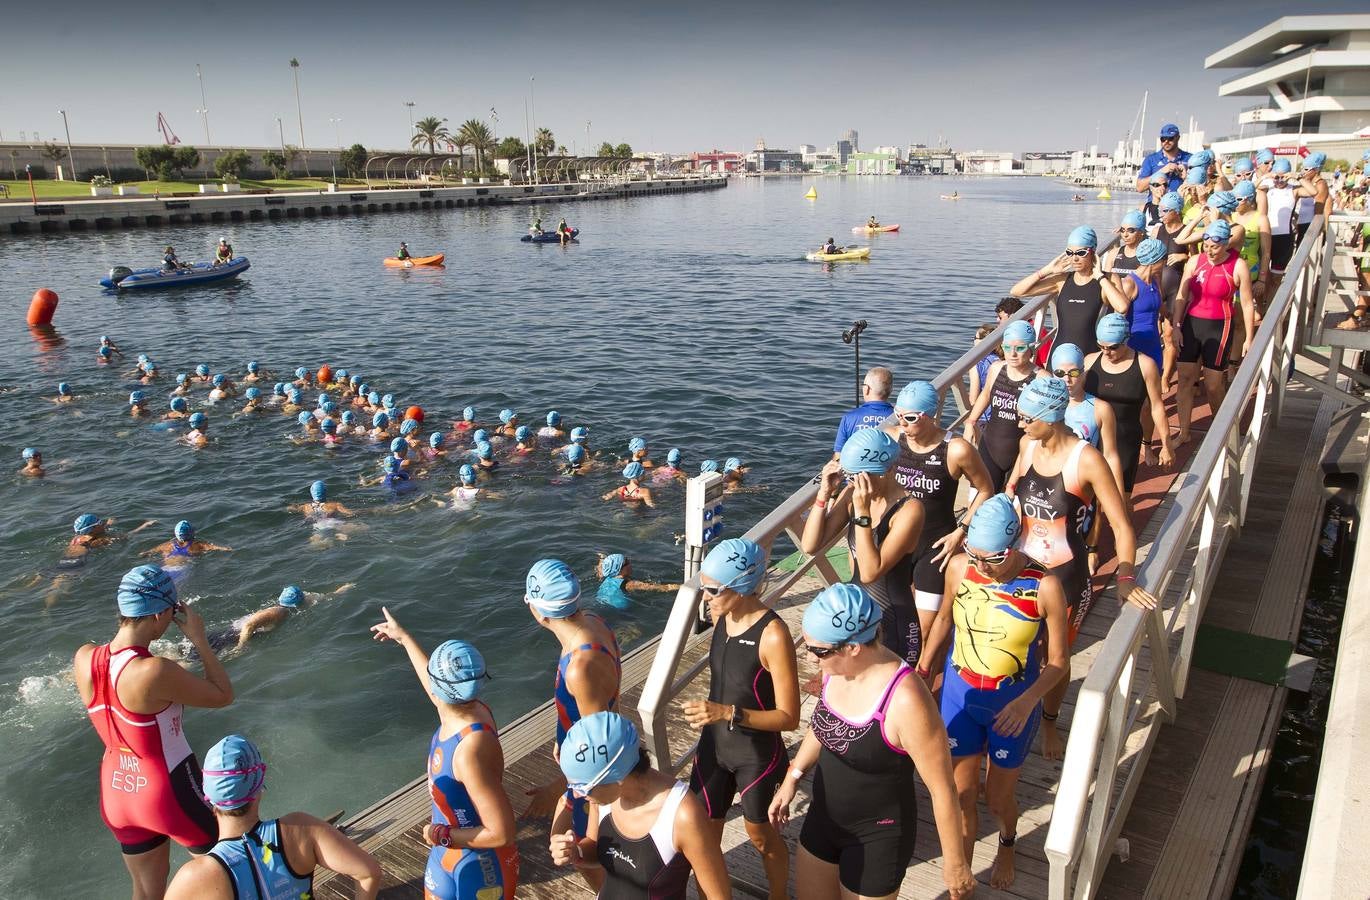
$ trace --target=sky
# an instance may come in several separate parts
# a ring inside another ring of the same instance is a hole
[[[290,5],[246,0],[99,3],[76,0],[52,7],[28,3],[5,13],[5,51],[0,56],[0,139],[64,139],[60,109],[66,109],[73,143],[161,143],[155,124],[160,111],[185,145],[277,145],[279,116],[286,143],[329,148],[339,142],[389,150],[408,144],[410,115],[446,118],[450,128],[469,118],[483,118],[501,135],[525,136],[525,108],[531,98],[536,123],[579,152],[606,140],[642,151],[750,150],[762,138],[770,148],[829,147],[850,127],[859,131],[861,148],[945,141],[959,150],[1076,150],[1096,140],[1106,152],[1133,127],[1145,91],[1150,91],[1146,131],[1194,116],[1210,140],[1234,131],[1237,112],[1258,98],[1218,98],[1218,85],[1238,72],[1203,69],[1203,57],[1284,15],[1290,5],[1253,0],[1195,17],[1182,8],[1150,5],[963,2],[919,10],[920,3],[854,4],[800,0],[783,4],[534,2],[361,4],[350,0]],[[1363,12],[1365,2],[1329,2],[1303,13]],[[299,58],[300,116],[297,111],[289,59]],[[200,116],[202,83],[209,115]]]

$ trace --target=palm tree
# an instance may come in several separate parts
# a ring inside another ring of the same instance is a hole
[[[542,156],[547,156],[551,155],[556,145],[556,142],[550,129],[544,128],[537,128],[534,138],[534,145],[538,154]]]
[[[569,152],[565,145],[558,145],[556,148],[556,155],[563,156],[569,155]]]
[[[415,132],[411,142],[412,148],[418,148],[425,144],[427,145],[429,154],[435,153],[436,145],[440,142],[449,140],[451,136],[445,124],[447,120],[429,116],[416,122],[414,128]]]
[[[476,167],[479,172],[483,172],[485,168],[484,160],[485,154],[494,150],[497,145],[494,136],[489,127],[484,121],[477,119],[467,119],[460,127],[454,142],[460,147],[471,146],[476,156]]]

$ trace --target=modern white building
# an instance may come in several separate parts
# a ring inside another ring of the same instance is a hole
[[[1370,146],[1370,15],[1340,15],[1285,16],[1208,56],[1204,67],[1245,70],[1220,84],[1219,96],[1260,98],[1238,116],[1238,134],[1213,143],[1221,154],[1247,152],[1266,147],[1312,145],[1334,157],[1358,154],[1361,147]]]
[[[897,161],[902,162],[904,155],[902,148],[895,146],[876,146],[872,152],[878,154],[893,156]]]
[[[1011,174],[1014,170],[1014,155],[1010,152],[980,151],[962,152],[956,154],[962,172],[970,174]]]

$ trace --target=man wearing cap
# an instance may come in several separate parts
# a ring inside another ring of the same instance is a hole
[[[1137,176],[1137,191],[1146,192],[1152,175],[1159,172],[1167,176],[1167,191],[1176,191],[1183,182],[1190,154],[1179,148],[1180,131],[1177,125],[1170,123],[1162,125],[1159,135],[1161,149],[1146,156],[1143,160]]]
[[[198,855],[207,852],[217,840],[217,824],[200,791],[201,771],[182,726],[184,707],[221,708],[235,699],[230,679],[207,639],[203,620],[194,608],[180,604],[173,580],[158,566],[144,565],[130,570],[119,583],[117,598],[119,629],[107,645],[83,644],[74,655],[73,675],[83,703],[105,749],[101,765],[100,788],[102,818],[122,848],[124,863],[133,881],[133,897],[160,897],[164,894],[169,867],[169,837]],[[150,652],[149,644],[163,637],[174,622],[198,652],[204,669],[204,678]]]
[[[248,738],[232,733],[213,746],[206,755],[203,785],[205,798],[213,808],[219,839],[207,853],[184,864],[166,890],[167,900],[235,900],[239,898],[312,897],[314,869],[320,867],[356,879],[354,898],[372,900],[377,896],[382,878],[381,866],[374,858],[334,826],[307,813],[293,812],[265,822],[260,819],[259,806],[267,768],[257,747]]]
[[[844,414],[839,426],[833,448],[833,459],[837,459],[847,439],[858,430],[878,427],[893,414],[893,408],[888,399],[892,389],[893,377],[890,369],[883,367],[874,367],[867,372],[862,383],[862,403]]]

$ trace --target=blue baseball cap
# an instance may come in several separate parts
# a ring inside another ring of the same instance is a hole
[[[1069,392],[1064,380],[1052,377],[1038,377],[1031,381],[1021,392],[1017,406],[1018,414],[1026,418],[1051,423],[1061,422],[1069,403]]]
[[[803,633],[809,638],[834,646],[867,643],[876,636],[880,623],[880,612],[869,594],[858,584],[840,583],[826,588],[818,594],[805,611],[803,618]]]
[[[600,785],[621,783],[637,765],[640,759],[640,746],[638,733],[632,722],[616,713],[605,711],[583,717],[570,728],[561,746],[558,761],[571,791],[584,796]]]
[[[840,461],[842,469],[850,474],[866,473],[883,475],[893,466],[899,455],[899,446],[897,441],[881,429],[875,428],[866,428],[854,432],[844,444],[840,454]]]
[[[475,647],[466,641],[448,640],[438,646],[429,657],[427,669],[429,690],[439,699],[450,704],[465,703],[477,697],[485,680],[489,677],[483,657]]]
[[[570,617],[578,611],[581,588],[575,575],[565,563],[554,559],[542,559],[532,565],[525,579],[525,602],[541,615],[555,619]]]
[[[171,577],[157,565],[141,565],[128,571],[121,580],[116,593],[117,602],[120,615],[131,618],[158,614],[167,609],[179,609],[176,587]]]
[[[734,538],[723,541],[712,548],[701,565],[700,572],[739,594],[748,595],[755,593],[765,579],[768,555],[765,548],[753,541],[743,538]]]
[[[936,413],[939,399],[937,391],[930,382],[920,380],[911,382],[904,387],[899,393],[894,404],[896,411],[919,413],[927,415],[932,415]]]
[[[988,498],[978,507],[969,524],[965,541],[966,546],[990,554],[999,553],[1013,546],[1021,530],[1021,516],[1008,495],[1000,493]]]
[[[1159,134],[1160,138],[1178,138],[1181,133],[1179,127],[1173,123],[1165,123],[1161,128]]]
[[[247,738],[237,734],[230,734],[214,745],[203,758],[202,784],[206,801],[216,808],[230,810],[245,806],[258,796],[263,788],[267,768],[257,747]]]
[[[1166,256],[1165,245],[1160,240],[1153,238],[1147,238],[1138,245],[1136,256],[1138,263],[1142,265],[1149,265],[1163,260]],[[1244,183],[1249,185],[1249,181]]]
[[[305,595],[301,588],[295,585],[290,585],[282,589],[277,601],[277,605],[290,609],[299,608],[305,599]]]

